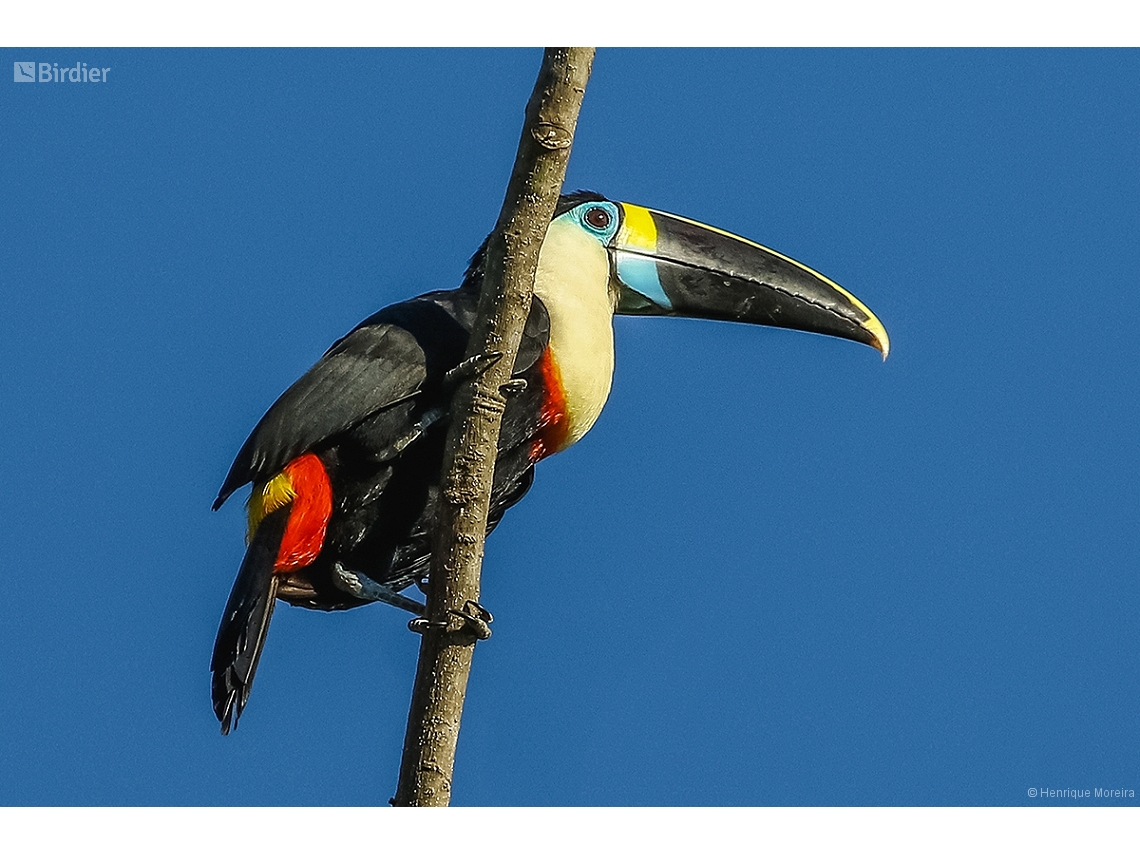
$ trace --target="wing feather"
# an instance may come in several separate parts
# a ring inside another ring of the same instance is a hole
[[[338,342],[271,406],[238,452],[213,506],[218,509],[234,491],[250,481],[271,477],[295,457],[391,408],[391,421],[405,421],[412,408],[397,406],[420,394],[438,398],[445,373],[461,361],[476,314],[478,295],[474,289],[463,288],[452,291],[435,292],[389,307],[368,318]],[[540,300],[534,299],[513,371],[517,376],[534,367],[549,341],[549,315]],[[384,435],[402,436],[397,424],[392,424]],[[440,400],[431,404],[446,407],[449,402]]]
[[[412,333],[392,324],[366,322],[339,341],[328,353],[290,387],[265,414],[240,450],[214,504],[215,510],[239,487],[258,478],[272,476],[295,457],[328,438],[346,430],[379,411],[414,396],[420,389],[428,374],[423,350]]]

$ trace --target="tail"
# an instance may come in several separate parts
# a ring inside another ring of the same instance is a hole
[[[275,604],[278,579],[274,567],[291,508],[287,505],[270,514],[258,525],[248,548],[226,605],[215,643],[211,664],[213,709],[225,736],[236,726],[248,698]]]

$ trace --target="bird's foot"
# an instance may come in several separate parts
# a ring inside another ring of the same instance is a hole
[[[493,620],[492,614],[479,603],[472,600],[467,600],[462,610],[450,610],[449,613],[463,621],[466,628],[479,640],[487,640],[492,634],[489,625]]]
[[[445,374],[443,382],[444,390],[454,390],[460,383],[482,374],[491,368],[505,355],[498,351],[492,351],[488,353],[475,355],[464,360]],[[523,378],[511,378],[499,388],[504,395],[516,394],[526,390],[528,382]]]
[[[460,625],[454,628],[452,620],[442,621],[433,621],[422,617],[411,620],[408,625],[410,631],[422,634],[433,628],[452,630],[462,629],[471,633],[476,639],[481,641],[490,638],[492,633],[489,625],[493,620],[491,613],[480,604],[468,599],[461,610],[448,610],[448,615],[460,621]]]
[[[481,374],[488,370],[500,360],[504,354],[498,350],[482,354],[477,354],[462,361],[444,374],[444,385],[453,387],[464,381]]]
[[[417,601],[399,594],[389,586],[378,583],[366,577],[347,570],[339,561],[333,565],[333,582],[338,588],[362,600],[373,602],[383,602],[421,616],[424,612],[425,606]]]

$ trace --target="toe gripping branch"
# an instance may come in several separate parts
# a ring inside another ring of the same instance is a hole
[[[461,609],[448,609],[448,620],[435,621],[422,617],[425,608],[414,601],[400,598],[416,605],[420,609],[408,609],[421,616],[409,621],[408,629],[418,634],[423,634],[433,629],[438,629],[447,632],[468,632],[477,640],[487,640],[492,633],[489,625],[493,620],[492,614],[478,602],[467,600]],[[445,374],[443,383],[445,392],[450,393],[461,383],[473,377],[484,373],[501,360],[504,354],[497,350],[467,358]],[[526,389],[527,381],[522,378],[513,378],[501,386],[503,394],[516,394]],[[375,598],[407,608],[403,603],[395,603],[386,591],[384,596]],[[419,585],[422,591],[425,586]]]
[[[388,586],[377,583],[370,579],[350,571],[337,561],[334,565],[333,580],[337,587],[362,600],[374,602],[383,602],[411,612],[419,617],[412,619],[408,625],[411,631],[421,634],[435,628],[451,631],[468,631],[478,640],[487,640],[491,635],[489,624],[494,620],[492,614],[480,604],[471,600],[466,601],[461,610],[448,610],[448,621],[432,621],[422,617],[426,609],[424,604],[400,594]]]
[[[460,383],[487,371],[502,359],[504,355],[501,351],[493,351],[469,357],[447,372],[444,377],[444,388],[446,392],[451,393]],[[502,385],[501,390],[504,394],[516,394],[526,389],[527,381],[523,378],[512,378]]]
[[[453,391],[461,383],[476,376],[484,373],[501,360],[504,354],[498,350],[482,354],[477,354],[464,360],[445,373],[443,382],[445,391]]]
[[[461,610],[448,609],[449,620],[443,621],[433,621],[422,617],[413,619],[408,624],[409,630],[422,635],[432,629],[440,629],[446,632],[468,631],[476,640],[482,641],[490,638],[492,633],[489,625],[493,620],[491,613],[480,604],[472,600],[467,600]]]

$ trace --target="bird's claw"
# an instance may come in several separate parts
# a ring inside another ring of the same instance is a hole
[[[491,630],[489,625],[493,620],[491,613],[480,604],[472,600],[468,600],[460,610],[450,609],[447,614],[461,621],[460,627],[453,628],[451,621],[435,621],[424,618],[416,618],[410,621],[408,625],[409,630],[422,635],[431,629],[455,630],[466,630],[472,634],[476,640],[485,640],[491,637]]]
[[[467,600],[462,610],[449,610],[449,613],[463,621],[466,628],[479,640],[485,640],[491,637],[491,630],[489,625],[493,620],[492,614],[479,603],[472,600]]]
[[[444,385],[452,386],[483,373],[492,367],[505,355],[499,351],[492,351],[487,353],[477,354],[462,361],[444,374]]]

